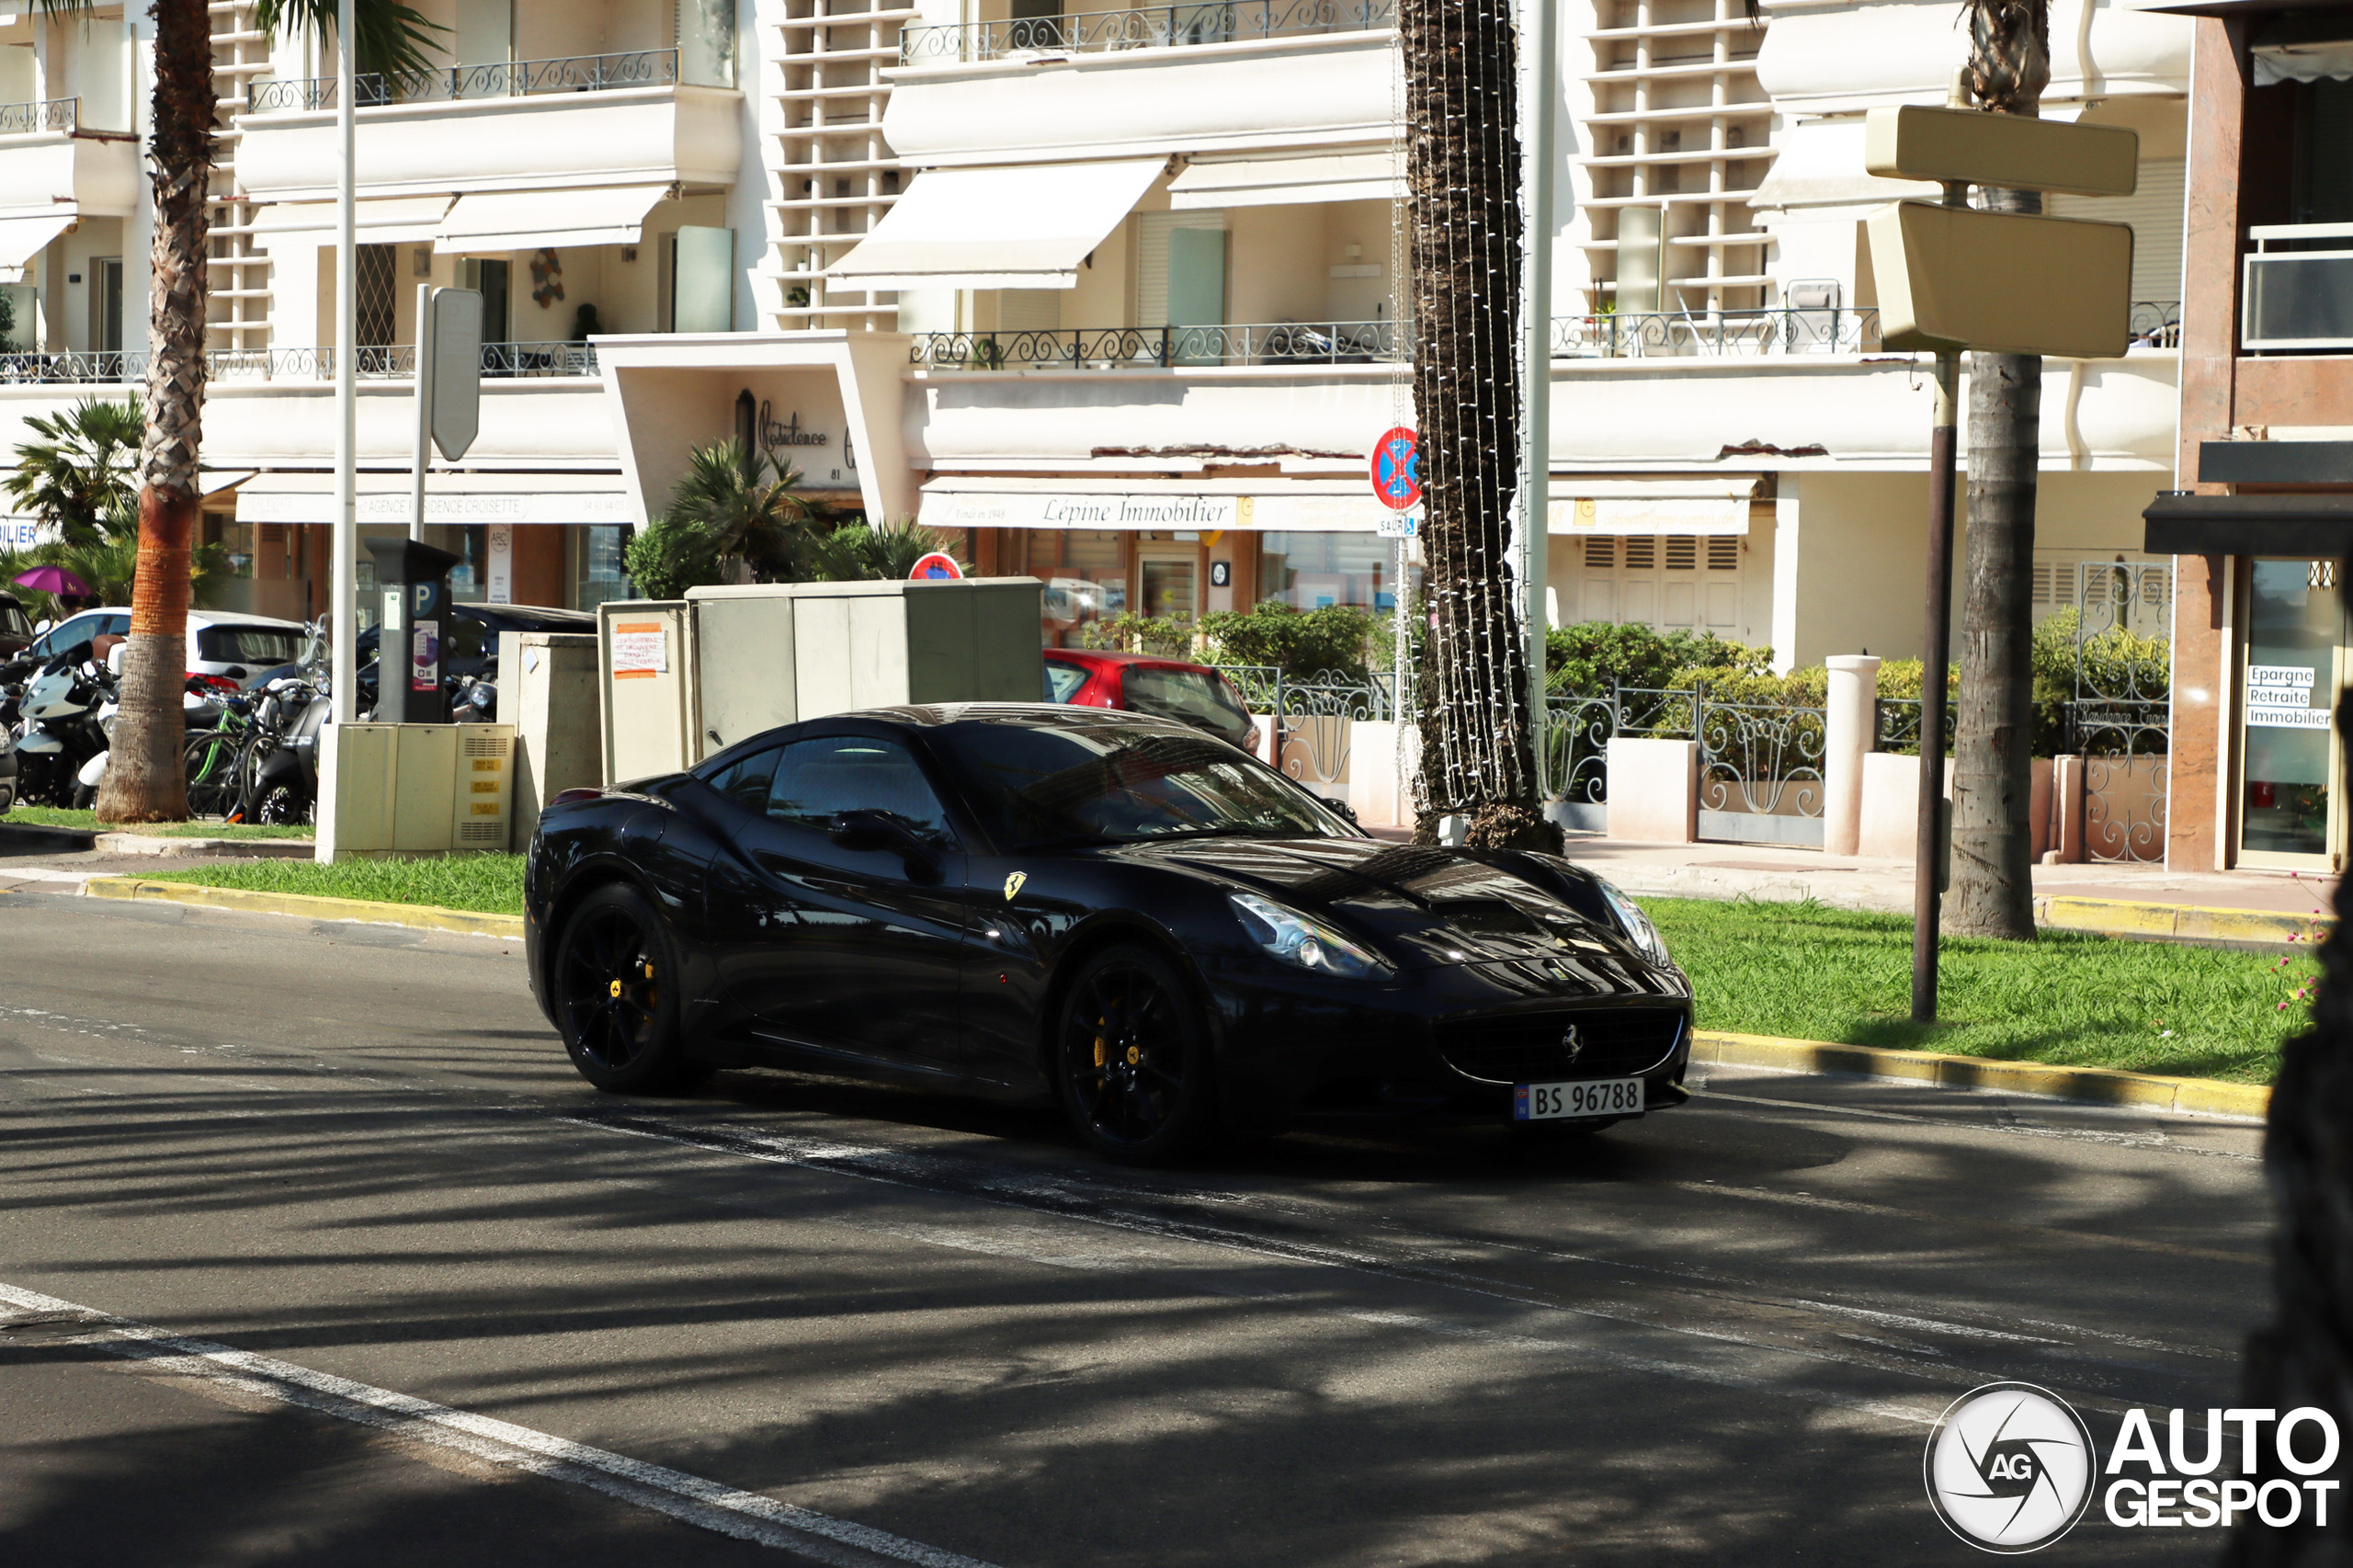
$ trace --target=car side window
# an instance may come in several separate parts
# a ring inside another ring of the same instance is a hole
[[[1044,663],[1047,700],[1061,703],[1069,703],[1086,681],[1087,673],[1083,667],[1051,660]]]
[[[740,759],[707,778],[709,785],[754,814],[767,810],[773,778],[781,748],[768,748]]]
[[[943,835],[948,831],[945,812],[913,755],[897,742],[863,736],[825,736],[796,742],[781,748],[766,809],[770,818],[824,833],[836,814],[860,809],[891,812],[920,830]]]
[[[110,615],[104,618],[104,626],[97,630],[93,635],[107,635],[128,636],[130,630],[131,617],[127,614]]]

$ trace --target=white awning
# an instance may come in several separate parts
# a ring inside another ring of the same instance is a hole
[[[917,175],[866,240],[824,272],[835,283],[875,290],[949,288],[1074,289],[1081,264],[1124,219],[1166,165],[1165,158],[1096,163],[928,170]]]
[[[436,472],[427,474],[425,522],[439,525],[616,525],[635,522],[636,513],[620,473],[447,473]],[[237,493],[237,520],[242,523],[329,524],[335,520],[335,475],[326,472],[260,473],[243,484]],[[362,524],[406,525],[410,512],[410,476],[404,472],[368,472],[358,475],[357,514]]]
[[[2353,40],[2322,40],[2268,46],[2259,44],[2250,50],[2254,85],[2264,86],[2288,82],[2311,82],[2324,79],[2343,80],[2353,76]]]
[[[1265,481],[1179,481],[1155,483],[1132,480],[1027,479],[1012,476],[945,476],[924,483],[918,520],[926,527],[1124,531],[1374,532],[1391,515],[1373,496],[1366,481],[1302,479],[1270,485]]]
[[[1547,532],[1556,535],[1643,536],[1670,535],[1745,535],[1751,504],[1762,485],[1762,474],[1594,477],[1556,473],[1551,479]]]
[[[1180,172],[1169,186],[1171,207],[1179,210],[1373,199],[1402,199],[1404,194],[1402,169],[1396,155],[1387,149],[1345,153],[1195,161]]]
[[[576,246],[639,244],[645,217],[669,193],[667,186],[649,185],[597,188],[461,195],[438,227],[435,249],[443,254],[478,255]]]
[[[432,242],[452,199],[443,196],[364,199],[355,201],[355,226],[365,243],[387,244]],[[329,201],[277,203],[258,209],[253,225],[257,233],[332,232],[336,222],[337,203]]]
[[[68,210],[41,216],[0,219],[0,268],[21,268],[44,247],[77,221],[77,213]]]

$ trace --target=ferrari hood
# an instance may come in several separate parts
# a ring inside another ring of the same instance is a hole
[[[1204,839],[1126,848],[1121,853],[1258,890],[1301,911],[1332,915],[1343,926],[1374,937],[1400,959],[1433,964],[1504,960],[1589,963],[1613,971],[1639,958],[1613,926],[1598,924],[1550,891],[1464,852],[1360,839]]]

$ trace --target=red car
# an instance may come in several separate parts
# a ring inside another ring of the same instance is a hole
[[[1193,724],[1256,756],[1259,750],[1258,731],[1234,687],[1220,671],[1195,664],[1140,653],[1058,648],[1044,650],[1045,696],[1051,701],[1142,712]]]

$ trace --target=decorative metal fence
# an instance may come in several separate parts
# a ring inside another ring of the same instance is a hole
[[[438,68],[395,77],[369,72],[355,78],[354,96],[358,107],[669,86],[679,83],[679,51],[670,49]],[[328,110],[336,107],[336,78],[267,80],[252,85],[249,99],[251,112]]]
[[[0,135],[21,135],[57,131],[71,132],[78,130],[79,97],[31,102],[0,105]]]
[[[1365,322],[1250,324],[1220,325],[915,334],[910,361],[932,369],[1002,370],[1038,368],[1077,369],[1260,365],[1327,365],[1392,363],[1403,359],[1410,349],[1393,320]]]
[[[1550,346],[1554,358],[1600,358],[1862,353],[1879,348],[1879,318],[1876,309],[1820,308],[1813,309],[1784,308],[1751,311],[1618,312],[1553,319]]]
[[[0,384],[120,384],[144,381],[150,351],[139,349],[109,352],[35,350],[0,353]],[[334,376],[334,350],[327,347],[208,350],[207,378],[220,381],[319,381]],[[588,377],[599,373],[595,349],[585,343],[542,342],[535,343],[486,343],[482,347],[482,370],[486,378],[548,377]],[[363,379],[405,379],[416,372],[413,346],[361,347],[356,352],[357,375]]]
[[[1699,837],[1715,841],[1819,845],[1822,841],[1823,769],[1826,727],[1824,709],[1783,704],[1716,701],[1703,684],[1688,688],[1642,688],[1613,684],[1606,692],[1553,693],[1547,699],[1547,780],[1564,801],[1568,824],[1581,831],[1603,832],[1608,794],[1608,749],[1612,738],[1691,740],[1699,743]]]
[[[2174,583],[2171,562],[2084,562],[2077,567],[2075,696],[2065,706],[2063,749],[2084,758],[2084,849],[2087,860],[2151,862],[2164,857],[2169,786],[2170,712],[2169,670],[2142,654],[2130,640],[2164,638],[2169,630]]]
[[[1062,54],[1225,43],[1285,37],[1389,28],[1396,26],[1396,0],[1233,0],[1230,3],[1192,4],[904,28],[901,37],[901,64],[984,61],[1023,54]]]
[[[1356,722],[1390,722],[1396,712],[1393,673],[1381,670],[1364,677],[1330,670],[1304,679],[1290,677],[1276,666],[1216,665],[1237,687],[1253,716],[1268,718],[1273,744],[1267,761],[1299,782],[1319,789],[1345,782]]]
[[[1875,718],[1872,751],[1917,756],[1920,747],[1923,715],[1923,699],[1879,698],[1875,702]],[[1945,708],[1943,728],[1948,756],[1955,734],[1957,705],[1949,700]]]

